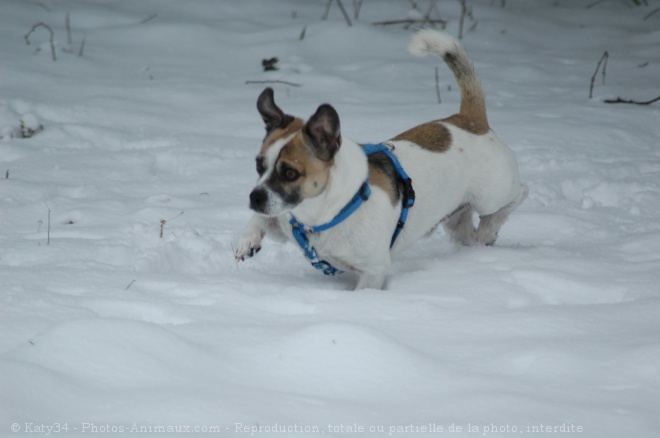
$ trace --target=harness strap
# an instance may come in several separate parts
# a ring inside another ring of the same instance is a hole
[[[310,244],[307,234],[316,233],[332,228],[342,222],[346,219],[361,206],[364,201],[368,200],[371,194],[371,190],[366,179],[358,191],[345,207],[330,221],[324,224],[316,226],[306,226],[297,220],[292,213],[289,222],[292,227],[292,232],[295,239],[305,254],[307,258],[316,269],[322,270],[325,275],[335,275],[344,272],[334,267],[324,260],[320,260],[317,252]]]
[[[371,194],[371,190],[366,179],[358,191],[345,207],[330,221],[321,225],[307,227],[307,233],[314,233],[324,231],[333,227],[344,221],[346,219],[361,206],[364,201],[368,200]]]
[[[292,234],[313,267],[320,270],[326,275],[334,276],[343,272],[325,261],[320,259],[316,250],[310,245],[307,234],[316,233],[332,228],[345,220],[361,206],[371,196],[371,190],[366,179],[358,191],[345,207],[330,221],[324,224],[315,226],[306,226],[297,220],[292,213],[289,222],[292,228]],[[400,217],[392,237],[390,247],[392,247],[396,239],[404,228],[410,208],[414,205],[415,195],[411,179],[404,170],[399,161],[389,148],[382,144],[366,144],[361,146],[367,156],[377,153],[383,153],[389,158],[403,187],[402,206]]]
[[[415,194],[412,183],[412,180],[405,171],[397,158],[392,152],[390,148],[382,144],[364,144],[362,146],[367,156],[377,153],[383,153],[389,158],[403,187],[402,200],[402,208],[399,219],[392,238],[390,247],[392,247],[405,225],[409,210],[414,205],[415,199]]]
[[[326,275],[333,276],[344,272],[334,267],[324,260],[320,260],[317,252],[310,244],[306,235],[306,231],[303,225],[296,221],[295,217],[291,217],[289,222],[292,226],[292,233],[295,239],[304,252],[305,255],[314,268],[321,270]]]

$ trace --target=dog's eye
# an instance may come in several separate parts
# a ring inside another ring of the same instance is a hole
[[[259,158],[257,158],[256,163],[256,169],[257,173],[261,176],[265,171],[265,167],[263,163],[263,160]]]
[[[300,172],[292,168],[283,168],[282,175],[283,179],[284,179],[289,182],[293,182],[294,181],[300,177]]]

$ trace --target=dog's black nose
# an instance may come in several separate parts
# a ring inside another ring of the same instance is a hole
[[[263,212],[268,198],[267,192],[263,189],[256,189],[251,192],[249,197],[250,199],[250,208],[255,211],[259,212]]]

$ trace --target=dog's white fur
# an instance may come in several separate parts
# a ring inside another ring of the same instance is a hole
[[[432,231],[441,223],[454,239],[464,244],[492,244],[507,216],[527,197],[527,188],[520,181],[516,159],[510,149],[499,140],[489,128],[484,134],[476,134],[447,122],[437,121],[450,131],[451,147],[441,152],[430,150],[408,140],[394,140],[387,142],[413,181],[416,197],[404,229],[390,250],[390,241],[401,211],[401,202],[393,203],[389,194],[378,185],[371,185],[372,195],[360,208],[341,224],[326,231],[309,235],[309,241],[322,258],[338,268],[358,273],[357,288],[382,288],[393,255],[408,248],[421,237]],[[305,225],[318,225],[330,221],[355,194],[369,172],[367,159],[360,145],[344,137],[330,167],[328,183],[321,194],[303,200],[290,211]],[[239,240],[236,257],[241,260],[259,250],[261,240],[267,233],[275,237],[292,239],[287,210],[277,199],[277,194],[269,189],[267,175],[262,175],[256,185],[267,192],[272,206],[267,216],[255,213]],[[446,34],[434,31],[421,31],[413,37],[408,50],[417,55],[432,53],[444,58],[449,52],[460,67],[473,67],[459,42]],[[463,100],[471,97],[463,95],[464,90],[471,90],[483,99],[481,88],[476,75],[472,73],[461,87]],[[290,140],[288,137],[272,145],[265,158],[273,168],[279,151]],[[473,210],[481,217],[476,229],[472,221]]]

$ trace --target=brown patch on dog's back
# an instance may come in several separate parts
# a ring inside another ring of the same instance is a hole
[[[467,115],[460,114],[456,114],[442,120],[443,122],[450,123],[466,131],[476,135],[483,135],[489,132],[490,128],[486,119],[484,118],[474,118]]]
[[[397,175],[390,159],[385,154],[379,153],[370,155],[368,158],[369,172],[369,179],[368,181],[371,186],[376,186],[382,189],[389,196],[393,206],[397,203],[400,197],[399,189],[397,179]]]
[[[410,141],[430,151],[439,153],[447,151],[451,145],[452,138],[449,130],[438,121],[433,121],[415,127],[396,136],[391,140],[405,140]]]
[[[261,148],[259,154],[264,154],[267,149],[275,142],[280,139],[285,138],[299,131],[301,131],[305,123],[302,119],[295,118],[282,128],[278,128],[274,130],[265,138]]]

